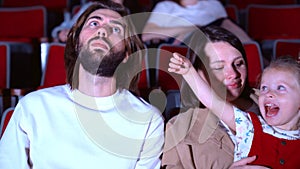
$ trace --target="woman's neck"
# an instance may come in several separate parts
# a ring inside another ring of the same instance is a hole
[[[239,98],[233,101],[231,101],[231,105],[232,104],[236,107],[244,111],[246,111],[255,103],[249,98],[239,97]]]

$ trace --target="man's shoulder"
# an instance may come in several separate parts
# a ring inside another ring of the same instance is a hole
[[[161,115],[161,111],[159,109],[147,102],[142,98],[136,95],[135,95],[128,90],[126,89],[124,89],[120,91],[121,96],[122,95],[120,98],[122,102],[122,104],[128,108],[130,107],[131,110],[136,110],[141,113],[153,113]]]
[[[45,88],[41,89],[31,92],[25,96],[24,95],[24,99],[31,100],[31,99],[45,97],[50,98],[52,97],[59,98],[60,94],[61,95],[65,96],[68,91],[70,91],[70,87],[69,89],[68,85],[59,85],[61,86],[57,86]]]

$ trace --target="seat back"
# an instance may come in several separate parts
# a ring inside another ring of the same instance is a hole
[[[39,85],[41,76],[39,59],[41,55],[40,50],[40,42],[47,39],[47,15],[45,7],[41,6],[34,6],[30,7],[5,7],[0,8],[0,19],[3,24],[1,25],[0,30],[0,41],[4,41],[9,42],[11,51],[11,64],[12,62],[11,71],[11,86],[15,88],[22,88],[35,87]]]
[[[163,115],[165,119],[165,123],[166,122],[173,117],[178,114],[181,107],[181,97],[180,90],[168,90],[166,94],[167,100],[166,107]]]
[[[226,4],[225,9],[227,13],[228,17],[235,21],[237,23],[239,23],[239,17],[238,10],[236,6],[237,5],[230,4],[228,5],[227,6]]]
[[[15,39],[30,38],[28,39],[46,37],[47,35],[47,15],[45,7],[41,6],[31,6],[33,7],[29,7],[7,8],[0,8],[0,19],[2,23],[6,23],[1,25],[0,30],[0,40],[10,41]]]
[[[62,10],[67,8],[69,6],[70,0],[2,0],[2,7],[22,7],[39,6],[44,6],[48,9],[58,9]]]
[[[40,2],[39,2],[40,0],[22,0],[24,1],[16,0],[2,0],[2,5],[0,6],[5,7],[22,7],[35,6],[40,4]]]
[[[138,3],[138,7],[139,5],[142,9],[140,10],[147,12],[151,12],[151,9],[154,4],[154,1],[150,0],[139,0]]]
[[[243,10],[247,8],[247,6],[253,4],[270,5],[284,5],[293,4],[297,4],[297,0],[229,0],[229,4],[233,4],[236,5],[239,10]]]
[[[142,69],[140,73],[140,79],[138,84],[138,88],[141,89],[147,89],[151,88],[150,79],[149,69],[148,58],[148,53],[146,45],[144,50],[145,54],[143,55],[142,62]]]
[[[279,39],[274,41],[273,55],[274,59],[280,56],[287,55],[289,55],[300,61],[300,39],[295,40]]]
[[[1,119],[0,129],[1,133],[0,138],[1,140],[2,135],[3,135],[7,125],[8,125],[10,119],[13,113],[14,109],[14,107],[9,107],[11,108],[8,108],[4,111],[2,116]]]
[[[247,7],[246,18],[246,30],[251,37],[255,40],[258,41],[280,39],[300,39],[300,5],[281,5],[277,6],[271,5],[250,5]]]
[[[259,83],[258,79],[262,72],[263,68],[263,59],[261,49],[258,43],[254,41],[250,42],[244,43],[244,46],[247,58],[248,66],[248,81],[250,86],[253,87],[257,87],[258,81]]]
[[[64,10],[69,8],[71,1],[69,0],[39,0],[41,1],[41,5],[45,6],[46,8],[50,10],[54,10],[63,12]]]
[[[149,95],[153,88],[152,88],[150,76],[150,70],[148,54],[148,49],[145,44],[144,47],[145,45],[144,54],[143,56],[142,54],[142,65],[140,73],[140,76],[138,84],[139,93],[142,98],[147,101],[149,101]]]
[[[46,64],[45,70],[43,73],[41,83],[41,87],[39,88],[48,87],[49,87],[57,85],[61,85],[66,83],[66,74],[64,62],[64,56],[65,44],[59,43],[52,43],[48,45],[50,46],[49,47],[46,59],[47,59]]]
[[[182,76],[174,73],[169,73],[168,70],[170,59],[171,58],[173,53],[176,52],[184,56],[186,56],[188,51],[188,47],[186,46],[181,45],[161,44],[158,48],[156,67],[157,71],[156,72],[156,80],[157,84],[163,91],[174,90],[179,90],[181,85],[182,80]]]
[[[72,15],[73,16],[79,12],[81,7],[81,5],[77,5],[73,6],[71,13]]]
[[[0,88],[9,88],[10,86],[10,48],[9,44],[4,43],[0,43]]]

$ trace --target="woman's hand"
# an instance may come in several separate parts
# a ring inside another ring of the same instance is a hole
[[[183,75],[187,74],[190,69],[192,65],[190,61],[186,57],[181,55],[178,53],[173,53],[173,57],[170,60],[168,71],[171,72],[172,72]]]
[[[253,162],[256,158],[256,156],[251,156],[253,157],[248,157],[235,162],[231,165],[229,169],[269,169],[269,168],[261,166],[253,165],[246,165],[249,163]]]

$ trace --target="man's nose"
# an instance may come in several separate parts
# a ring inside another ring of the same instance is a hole
[[[103,37],[107,37],[108,35],[108,31],[106,26],[99,28],[97,34],[99,35],[97,36]]]

